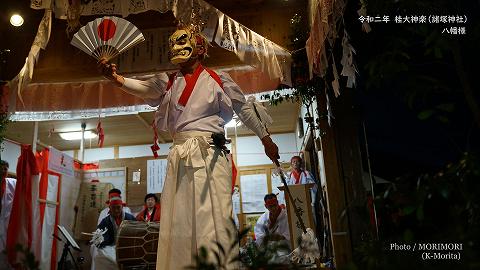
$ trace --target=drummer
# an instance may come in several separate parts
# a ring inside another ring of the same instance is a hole
[[[105,233],[100,233],[103,237],[103,241],[95,243],[99,249],[97,254],[94,259],[95,269],[118,269],[116,261],[115,248],[115,242],[117,235],[119,226],[123,220],[135,220],[135,217],[132,215],[123,211],[123,202],[121,197],[111,197],[109,201],[110,214],[103,219],[97,227],[98,230],[103,230],[107,229]],[[97,235],[99,231],[97,230]]]
[[[109,215],[110,209],[108,206],[109,202],[109,200],[106,201],[107,207],[103,209],[98,216],[97,227],[103,219]],[[109,198],[112,197],[123,197],[121,196],[121,192],[119,189],[115,188],[114,188],[110,190],[109,191]],[[129,207],[126,206],[126,203],[124,203],[123,206],[123,212],[125,212],[131,214],[133,214],[132,213]]]

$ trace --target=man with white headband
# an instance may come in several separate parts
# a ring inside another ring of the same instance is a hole
[[[180,71],[169,75],[162,73],[146,81],[125,78],[117,73],[116,66],[104,60],[99,61],[99,67],[105,77],[111,80],[123,90],[144,99],[149,105],[158,106],[156,117],[156,125],[160,130],[169,131],[173,139],[173,145],[168,156],[167,176],[161,197],[162,213],[157,261],[157,269],[182,269],[195,264],[194,257],[202,245],[209,250],[216,250],[216,241],[227,250],[234,239],[229,239],[227,231],[235,232],[235,227],[231,224],[232,210],[231,194],[232,190],[232,174],[231,163],[225,152],[224,126],[231,120],[235,112],[243,123],[253,131],[261,140],[267,156],[273,161],[279,158],[277,145],[272,141],[266,127],[252,103],[248,103],[239,87],[227,73],[216,72],[202,66],[201,62],[206,56],[208,44],[203,36],[189,28],[181,28],[169,37],[170,61],[180,67]],[[213,252],[209,251],[210,256],[213,260]],[[238,254],[231,254],[232,258]]]

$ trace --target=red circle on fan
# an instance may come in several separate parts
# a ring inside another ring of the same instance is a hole
[[[108,41],[108,40],[112,39],[115,34],[116,29],[116,25],[115,24],[112,20],[108,19],[104,19],[98,26],[97,29],[99,37],[104,41]]]

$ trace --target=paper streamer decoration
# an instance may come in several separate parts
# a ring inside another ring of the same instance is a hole
[[[349,38],[347,32],[348,31],[344,31],[344,36],[342,41],[343,51],[343,55],[341,61],[341,63],[343,67],[341,74],[342,75],[347,77],[347,87],[351,88],[355,85],[356,75],[358,72],[353,62],[353,55],[356,53],[354,48],[353,47],[349,42]]]

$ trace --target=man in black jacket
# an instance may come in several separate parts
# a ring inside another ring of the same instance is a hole
[[[115,247],[116,239],[118,231],[120,225],[123,220],[135,220],[135,217],[132,215],[123,211],[123,203],[121,197],[111,197],[109,205],[110,209],[110,214],[101,221],[97,228],[97,232],[102,231],[103,240],[99,243],[95,243],[99,248],[97,256],[94,259],[95,269],[117,269]]]

